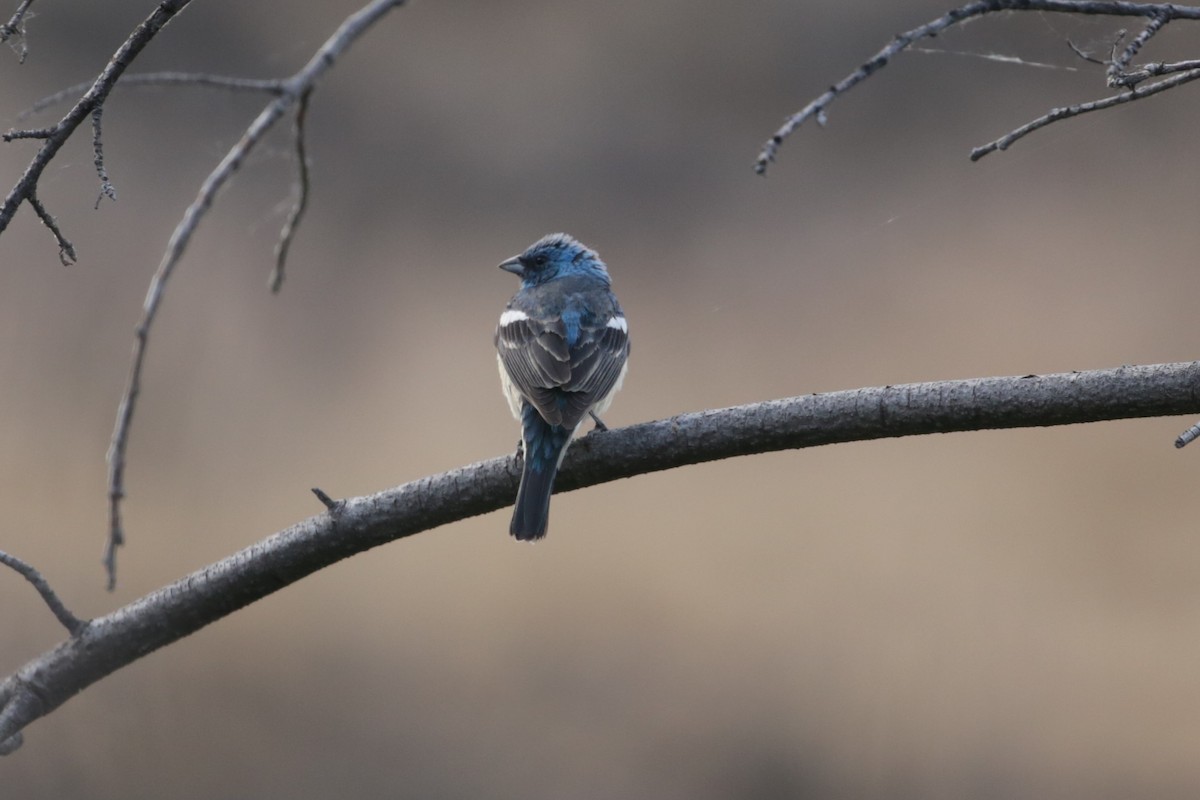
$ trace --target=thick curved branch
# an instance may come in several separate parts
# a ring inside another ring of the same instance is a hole
[[[817,394],[684,415],[583,437],[570,448],[556,487],[561,492],[646,473],[737,456],[845,442],[955,431],[1060,425],[1116,419],[1200,413],[1200,361],[1037,376],[990,378],[901,385]],[[328,511],[297,524],[90,623],[60,645],[32,660],[0,684],[0,753],[16,749],[22,729],[110,673],[332,563],[368,549],[436,527],[501,508],[513,501],[520,475],[519,455],[493,459],[425,478],[373,495],[337,501],[314,489]]]
[[[1200,20],[1200,7],[1161,3],[1099,2],[1091,0],[978,0],[950,11],[934,20],[897,36],[885,47],[851,73],[788,119],[764,145],[755,163],[755,171],[764,175],[785,140],[808,119],[815,118],[820,126],[826,123],[826,107],[836,99],[888,64],[897,55],[918,41],[936,36],[947,29],[976,17],[1002,11],[1030,11],[1093,15],[1146,17],[1151,21],[1120,58],[1113,60],[1120,69],[1156,31],[1171,21],[1179,19]],[[1060,114],[1057,119],[1074,114]]]

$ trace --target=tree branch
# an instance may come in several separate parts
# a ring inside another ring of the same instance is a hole
[[[1200,7],[1130,2],[1098,2],[1090,0],[978,0],[950,11],[934,20],[897,36],[878,53],[787,120],[764,145],[755,163],[755,172],[764,174],[785,140],[808,119],[813,118],[822,126],[826,123],[826,106],[885,66],[898,54],[922,39],[935,37],[945,30],[974,18],[1001,11],[1033,11],[1091,15],[1147,17],[1151,20],[1116,62],[1127,62],[1145,42],[1164,25],[1175,19],[1200,20]]]
[[[34,0],[22,0],[11,18],[6,22],[0,25],[0,43],[6,42],[12,37],[16,36],[20,41],[18,52],[19,63],[24,63],[27,53],[27,48],[24,41],[25,33],[24,18]]]
[[[974,148],[970,154],[970,160],[975,161],[997,150],[1004,150],[1023,137],[1056,121],[1095,111],[1104,110],[1115,106],[1145,98],[1200,78],[1200,69],[1193,69],[1155,83],[1105,98],[1065,107],[1055,108],[1046,114],[1019,127],[990,143]]]
[[[21,204],[35,197],[38,182],[45,168],[82,122],[101,104],[129,64],[161,29],[188,4],[191,0],[162,0],[148,18],[139,25],[115,53],[91,87],[53,128],[47,130],[46,140],[0,207],[0,234],[5,230]],[[56,236],[62,249],[64,238],[56,230]],[[49,215],[38,212],[44,222]]]
[[[0,563],[10,567],[22,576],[32,584],[56,618],[67,630],[70,635],[77,635],[87,623],[86,619],[82,620],[69,611],[40,572],[30,564],[10,554],[0,551]]]
[[[220,89],[234,91],[264,92],[275,95],[282,94],[285,88],[282,79],[254,79],[199,73],[166,72],[125,74],[120,80],[119,87],[178,85]],[[73,97],[84,91],[93,84],[86,82],[68,87],[37,101],[28,109],[18,114],[17,119],[21,120]]]
[[[59,245],[59,255],[61,263],[65,266],[75,263],[77,259],[77,254],[72,243],[66,239],[53,216],[47,211],[39,199],[35,190],[31,190],[26,199],[42,223],[51,231]]]
[[[1177,437],[1175,444],[1175,448],[1181,448],[1186,446],[1200,437],[1200,421],[1190,427]]]
[[[989,378],[901,385],[817,394],[690,414],[585,436],[571,447],[555,487],[561,492],[642,474],[737,456],[847,442],[955,431],[1060,425],[1116,419],[1200,413],[1200,361],[1037,376]],[[514,455],[477,463],[368,496],[335,501],[319,490],[314,491],[330,511],[299,523],[87,624],[79,633],[24,665],[0,684],[0,754],[17,748],[21,730],[108,674],[330,564],[388,542],[497,509],[512,502],[520,476],[520,457]]]
[[[1156,14],[1149,19],[1139,34],[1135,37],[1118,57],[1113,58],[1107,69],[1107,81],[1109,86],[1115,88],[1128,85],[1124,80],[1127,68],[1132,60],[1144,45],[1166,25],[1172,20],[1164,14]]]
[[[276,262],[269,278],[268,284],[272,293],[278,293],[282,287],[285,274],[286,262],[292,240],[307,207],[310,190],[309,172],[305,141],[307,109],[311,91],[306,91],[299,100],[295,114],[294,131],[294,143],[298,169],[297,186],[297,198],[282,229],[276,247]]]
[[[136,329],[132,360],[125,390],[118,411],[107,459],[109,466],[109,529],[103,560],[108,576],[108,589],[115,587],[116,549],[125,542],[120,506],[125,495],[124,474],[129,434],[141,385],[141,374],[150,331],[164,296],[166,285],[199,224],[211,206],[218,192],[231,178],[257,143],[292,106],[299,103],[302,110],[315,84],[350,45],[388,11],[404,4],[405,0],[374,0],[347,18],[301,70],[282,82],[278,96],[263,109],[239,140],[204,181],[196,198],[187,209],[171,236],[165,253],[151,281],[143,307],[143,316]],[[276,268],[280,269],[306,197],[307,169],[303,162],[302,137],[299,146],[302,164],[301,198],[285,226]],[[297,117],[298,137],[303,135],[303,111]]]

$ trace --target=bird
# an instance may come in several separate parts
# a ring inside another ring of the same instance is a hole
[[[627,320],[613,291],[606,265],[594,250],[565,233],[554,233],[537,240],[522,253],[499,263],[499,268],[520,277],[520,287],[502,312],[494,337],[503,391],[513,414],[522,426],[523,467],[509,532],[516,540],[533,541],[545,537],[555,476],[573,436],[585,417],[591,417],[598,430],[606,430],[601,418],[624,381],[630,349]]]

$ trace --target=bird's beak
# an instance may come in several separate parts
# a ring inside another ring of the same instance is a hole
[[[497,266],[501,269],[520,276],[524,271],[524,267],[519,258],[519,256],[515,256],[504,261]]]

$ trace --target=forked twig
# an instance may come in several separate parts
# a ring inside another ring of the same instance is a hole
[[[404,4],[405,0],[374,0],[346,19],[333,35],[321,46],[302,69],[282,83],[278,97],[264,108],[233,147],[204,181],[195,199],[187,209],[171,236],[165,253],[151,281],[143,307],[143,316],[135,331],[133,354],[126,386],[118,411],[107,459],[109,466],[109,530],[104,559],[110,589],[115,586],[115,551],[125,541],[120,505],[125,495],[124,477],[129,434],[141,386],[141,377],[149,333],[163,300],[166,286],[199,224],[211,206],[217,194],[239,168],[247,156],[281,117],[295,104],[303,104],[318,80],[353,42],[387,12]]]
[[[826,108],[835,100],[888,64],[893,58],[919,40],[935,37],[947,29],[976,17],[1003,11],[1030,11],[1093,15],[1146,17],[1151,19],[1143,30],[1125,50],[1129,60],[1150,37],[1170,21],[1179,19],[1200,20],[1200,7],[1153,3],[1117,2],[1103,2],[1090,0],[978,0],[952,10],[928,23],[896,36],[890,43],[848,75],[789,118],[764,145],[755,163],[755,171],[762,175],[775,159],[784,141],[807,120],[814,119],[822,126],[826,123]],[[1060,108],[1052,119],[1035,121],[1034,130],[1056,120],[1117,104],[1104,99],[1085,109],[1069,112]],[[977,149],[972,154],[973,159],[1003,146]],[[1175,87],[1186,80],[1168,85],[1157,84],[1155,92]],[[1073,50],[1089,61],[1096,61],[1071,44]],[[1119,62],[1126,57],[1113,55],[1112,62]],[[1152,93],[1147,90],[1139,93],[1139,97]]]
[[[22,0],[14,13],[7,22],[0,24],[0,43],[6,42],[15,35],[20,42],[18,50],[18,63],[24,63],[28,52],[25,42],[25,28],[24,21],[27,13],[34,0]]]
[[[74,252],[46,210],[36,199],[38,182],[46,167],[83,121],[102,105],[106,97],[128,66],[141,51],[170,20],[189,4],[191,0],[161,0],[153,11],[130,35],[112,56],[106,66],[85,93],[55,126],[35,131],[13,131],[4,135],[5,142],[17,138],[40,138],[45,140],[38,152],[0,205],[0,232],[4,231],[22,203],[28,202],[42,220],[54,233],[60,248],[60,259],[67,255],[74,261]]]

